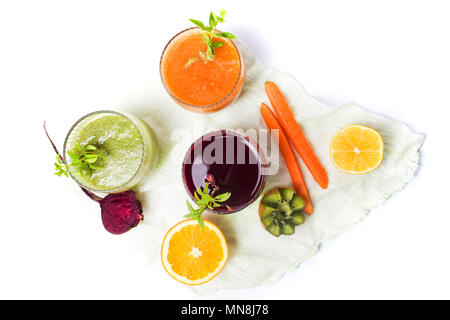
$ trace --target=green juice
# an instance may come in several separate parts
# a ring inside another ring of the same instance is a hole
[[[69,149],[76,154],[77,144],[82,146],[93,145],[104,153],[104,159],[100,159],[95,163],[103,168],[93,170],[91,175],[80,175],[74,167],[70,169],[71,176],[81,185],[91,190],[108,193],[124,191],[133,187],[140,182],[150,169],[155,161],[157,150],[157,144],[151,129],[141,120],[130,115],[125,115],[108,111],[96,113],[87,116],[79,121],[73,128],[69,134],[65,146],[65,155]]]

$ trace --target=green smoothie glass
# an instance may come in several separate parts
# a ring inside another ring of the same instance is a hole
[[[101,168],[92,171],[91,175],[81,174],[73,167],[69,167],[69,172],[73,179],[81,186],[93,192],[108,193],[116,193],[131,189],[142,182],[156,162],[158,157],[158,147],[156,138],[150,127],[142,120],[130,114],[113,111],[98,111],[86,115],[76,122],[68,132],[64,145],[64,158],[70,163],[69,151],[73,153],[77,151],[77,145],[85,146],[90,145],[94,146],[104,154],[103,158],[99,160],[98,164]]]

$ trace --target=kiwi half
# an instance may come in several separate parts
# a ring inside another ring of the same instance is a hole
[[[305,219],[302,211],[305,206],[305,202],[301,197],[296,194],[294,189],[290,188],[275,188],[264,195],[260,202],[259,209],[259,216],[264,227],[268,232],[277,237],[281,235],[291,235],[295,233],[295,226],[297,226],[304,223]]]

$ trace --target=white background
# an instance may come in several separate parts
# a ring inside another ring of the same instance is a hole
[[[274,285],[245,290],[224,291],[207,298],[238,299],[384,298],[450,298],[450,192],[449,188],[450,30],[450,5],[448,1],[211,1],[0,1],[0,97],[1,117],[0,298],[199,298],[188,288],[169,278],[159,263],[150,265],[126,243],[102,230],[97,205],[81,194],[75,184],[52,175],[54,154],[42,131],[42,122],[46,118],[51,133],[60,147],[70,124],[89,111],[118,106],[145,92],[158,76],[159,57],[166,42],[178,31],[189,26],[188,18],[207,19],[210,10],[228,9],[228,21],[222,29],[232,32],[253,51],[266,66],[293,74],[311,95],[332,106],[353,102],[371,111],[383,114],[406,123],[415,131],[426,134],[419,172],[407,187],[375,210],[361,223],[337,238],[324,244],[316,255]]]

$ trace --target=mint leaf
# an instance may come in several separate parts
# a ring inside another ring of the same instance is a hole
[[[200,59],[196,57],[192,57],[194,58],[191,58],[186,62],[185,67],[191,66],[190,65]]]
[[[236,36],[228,32],[217,32],[216,28],[218,24],[225,21],[224,17],[226,13],[225,9],[221,9],[219,15],[216,15],[214,12],[210,12],[209,19],[209,26],[205,26],[204,22],[194,19],[188,19],[194,24],[201,28],[202,32],[202,36],[203,40],[207,46],[206,53],[202,51],[198,51],[200,56],[204,61],[210,61],[214,59],[215,55],[215,49],[223,46],[225,44],[222,42],[215,42],[212,40],[216,37],[221,38],[232,39],[236,39]],[[192,57],[186,64],[188,66],[194,61]]]
[[[215,28],[217,26],[217,22],[215,14],[212,11],[210,14],[209,21],[209,25],[211,28]]]
[[[207,209],[213,210],[215,208],[223,206],[218,202],[222,203],[228,200],[231,196],[231,192],[220,194],[214,197],[209,194],[209,183],[206,183],[203,189],[199,187],[194,193],[195,202],[199,209],[194,209],[191,204],[188,200],[186,201],[188,209],[190,213],[184,216],[184,217],[197,220],[202,229],[204,228],[204,223],[202,217],[203,212]],[[227,204],[227,208],[231,209]]]
[[[58,176],[62,176],[63,174],[67,177],[69,176],[68,172],[70,167],[74,167],[77,173],[84,176],[92,176],[93,170],[99,170],[105,168],[98,163],[98,159],[104,159],[105,155],[103,151],[99,150],[97,146],[89,145],[82,146],[81,144],[77,143],[74,149],[67,152],[69,157],[71,158],[71,162],[67,164],[62,161],[60,156],[58,154],[55,164],[55,174]]]
[[[186,218],[193,219],[197,219],[197,215],[195,213],[191,213],[183,216]]]
[[[200,225],[201,229],[204,229],[204,222],[201,216],[200,215],[197,219],[198,224]]]
[[[96,151],[97,149],[98,148],[92,145],[86,145],[84,148],[84,150],[89,151]]]
[[[207,183],[206,183],[203,189],[203,194],[204,196],[209,195],[208,193],[209,187],[208,189],[209,184]]]
[[[216,36],[218,37],[232,39],[237,39],[236,36],[228,32],[224,32],[220,33]]]
[[[188,200],[186,201],[189,211],[192,213],[195,211],[189,201]]]
[[[214,200],[220,202],[224,202],[228,200],[231,196],[231,193],[229,192],[225,193],[219,195],[214,198]]]
[[[223,42],[217,41],[218,42],[214,42],[212,45],[213,49],[214,48],[222,47],[224,44]]]
[[[199,27],[203,30],[205,27],[203,23],[204,22],[202,22],[198,20],[193,19],[189,19],[190,21]]]

